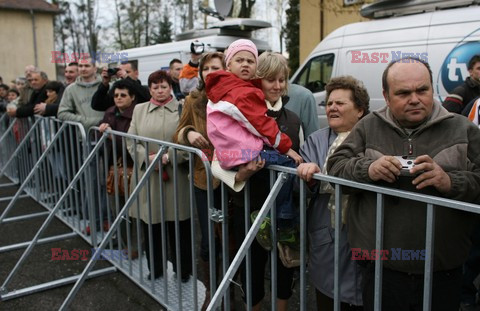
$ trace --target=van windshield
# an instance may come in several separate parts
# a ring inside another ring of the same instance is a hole
[[[326,54],[315,57],[310,60],[303,69],[297,77],[293,83],[301,85],[305,87],[314,93],[320,92],[324,91],[326,83],[330,80],[332,73],[335,54],[331,54]]]

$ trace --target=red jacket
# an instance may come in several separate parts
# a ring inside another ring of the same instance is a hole
[[[264,95],[260,88],[260,80],[245,81],[227,71],[217,71],[208,75],[206,81],[206,91],[209,101],[207,105],[207,131],[209,138],[216,149],[216,153],[224,156],[219,159],[221,167],[227,169],[248,162],[253,159],[245,156],[246,153],[252,154],[261,151],[264,143],[276,149],[282,154],[287,152],[291,147],[292,143],[289,137],[280,131],[274,119],[266,115],[267,109]]]

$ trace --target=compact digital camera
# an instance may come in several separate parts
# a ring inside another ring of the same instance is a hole
[[[408,156],[393,156],[398,160],[399,160],[402,166],[401,173],[400,175],[403,176],[412,176],[414,175],[410,173],[410,169],[414,167],[415,166],[414,161],[416,157]]]
[[[197,41],[193,41],[190,46],[191,53],[199,55],[200,54],[204,53],[205,47],[204,43]]]
[[[108,76],[112,77],[113,76],[117,74],[117,72],[121,69],[119,68],[108,68],[107,71]]]

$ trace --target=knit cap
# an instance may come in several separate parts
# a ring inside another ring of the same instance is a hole
[[[228,64],[229,62],[235,54],[241,51],[246,51],[251,52],[254,56],[257,64],[258,62],[258,51],[254,43],[251,41],[247,39],[239,39],[230,44],[228,48],[225,52],[225,64]]]

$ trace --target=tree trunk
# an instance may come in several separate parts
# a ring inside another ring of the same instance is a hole
[[[145,44],[147,47],[150,43],[149,32],[149,1],[145,1],[145,17],[146,15],[145,24]]]
[[[117,37],[117,42],[119,43],[120,47],[120,49],[125,49],[125,46],[122,39],[121,23],[120,12],[119,7],[118,0],[115,0],[116,18]]]

